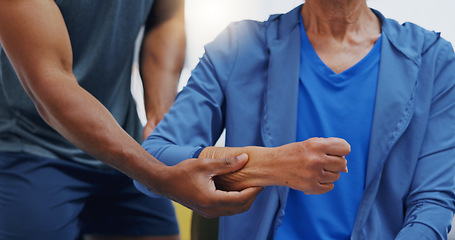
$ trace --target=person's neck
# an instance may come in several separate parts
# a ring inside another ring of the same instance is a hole
[[[302,8],[302,12],[303,20],[306,31],[318,35],[332,37],[341,40],[343,40],[348,33],[357,32],[355,33],[366,31],[369,33],[376,32],[380,32],[379,21],[372,11],[368,7],[365,0],[307,0]]]

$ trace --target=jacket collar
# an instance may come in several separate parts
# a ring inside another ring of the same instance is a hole
[[[412,23],[408,22],[401,24],[394,20],[385,18],[378,10],[372,9],[372,10],[381,22],[382,26],[382,32],[386,35],[391,46],[393,46],[395,50],[399,52],[404,56],[415,63],[416,65],[420,65],[421,55],[440,38],[440,33],[436,33],[427,31],[416,25]]]
[[[414,93],[417,82],[418,69],[420,66],[420,56],[422,43],[421,38],[418,39],[408,33],[400,31],[400,26],[397,22],[387,19],[377,11],[373,10],[382,23],[382,30],[383,40],[381,48],[381,55],[374,113],[370,141],[369,157],[368,161],[366,179],[366,189],[372,183],[373,179],[377,177],[381,172],[386,159],[392,148],[407,127],[413,113],[414,107]],[[407,37],[410,41],[405,41]]]

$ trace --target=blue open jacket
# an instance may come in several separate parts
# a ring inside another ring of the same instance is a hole
[[[437,34],[408,23],[401,25],[375,11],[382,24],[382,45],[380,67],[370,144],[365,191],[359,207],[351,239],[385,240],[390,239],[446,239],[454,212],[455,134],[455,56],[451,45]],[[180,92],[172,109],[143,145],[151,153],[161,161],[172,165],[189,158],[201,147],[214,145],[225,127],[226,131],[226,146],[238,147],[252,145],[274,147],[292,142],[296,140],[297,96],[299,77],[300,44],[299,19],[301,6],[286,14],[272,16],[267,22],[244,21],[230,25],[214,42],[206,46],[206,52],[194,71],[186,87]],[[258,196],[248,212],[220,219],[220,239],[230,240],[235,239],[271,239],[284,214],[288,187],[271,186],[265,188]]]

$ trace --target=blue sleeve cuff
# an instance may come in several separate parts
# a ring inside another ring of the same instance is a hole
[[[430,227],[424,224],[420,223],[411,223],[402,229],[395,239],[396,240],[412,240],[419,239],[424,240],[424,239],[428,240],[432,240],[445,239],[439,235]]]
[[[197,147],[191,146],[181,146],[169,144],[161,145],[155,143],[151,141],[146,141],[142,145],[147,151],[160,161],[165,164],[169,166],[176,165],[182,161],[187,159],[192,158],[196,155],[199,155],[203,148],[204,147],[198,146]]]
[[[205,147],[200,147],[202,148],[197,149],[195,153],[193,154],[193,158],[198,158],[200,154],[204,148]]]
[[[183,157],[183,159],[186,159],[185,155],[190,156],[194,158],[198,158],[198,157],[204,148],[202,147],[196,147],[198,148],[190,147],[192,148],[188,148],[172,149],[178,151],[180,150],[179,154],[173,151],[168,151],[168,155],[176,154],[177,155],[183,155],[179,156],[175,157],[176,156],[169,157],[165,157],[163,158],[168,160],[163,162],[165,163],[172,166],[178,164],[182,158]],[[152,198],[162,198],[164,197],[151,191],[146,187],[140,183],[134,180],[133,181],[134,185],[139,191],[148,196]],[[174,161],[169,160],[174,159]]]

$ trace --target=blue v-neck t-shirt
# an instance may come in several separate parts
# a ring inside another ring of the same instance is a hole
[[[333,190],[321,195],[307,195],[302,192],[290,189],[282,222],[275,235],[275,240],[290,240],[294,239],[305,240],[341,240],[350,238],[360,200],[363,194],[365,183],[365,176],[368,154],[370,136],[379,70],[380,51],[382,38],[381,36],[367,55],[352,67],[338,74],[331,70],[318,56],[311,44],[300,19],[301,39],[301,57],[298,105],[298,115],[296,141],[302,141],[314,137],[337,137],[345,139],[351,146],[351,152],[347,157],[349,173],[342,173]]]

